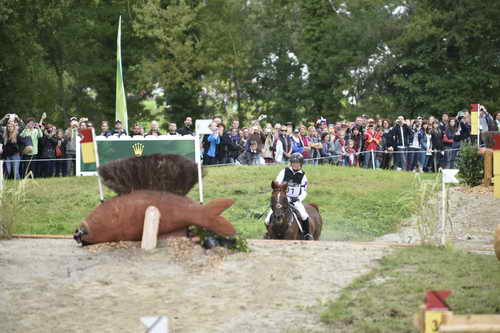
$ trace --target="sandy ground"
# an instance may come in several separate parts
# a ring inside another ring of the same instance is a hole
[[[123,248],[99,247],[81,248],[72,240],[49,240],[16,239],[0,242],[0,332],[145,332],[139,318],[143,316],[166,315],[170,321],[170,332],[326,332],[334,330],[322,324],[319,319],[322,303],[332,299],[354,279],[374,267],[378,259],[390,251],[387,247],[334,242],[268,241],[250,241],[251,253],[228,254],[224,251],[206,251],[186,240],[162,241],[161,247],[147,253],[124,243]]]
[[[500,199],[495,199],[492,192],[492,187],[487,188],[482,186],[478,186],[473,188],[461,187],[453,187],[449,189],[449,220],[446,226],[446,240],[452,243],[454,247],[470,252],[486,254],[494,254],[493,244],[496,227],[500,222]],[[377,241],[408,243],[419,243],[420,237],[415,222],[416,218],[412,218],[406,222],[407,226],[402,228],[399,233],[386,235],[377,239]],[[440,228],[437,233],[437,240],[439,240],[441,235]]]

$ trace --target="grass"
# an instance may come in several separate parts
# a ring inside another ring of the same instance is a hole
[[[367,240],[386,233],[396,231],[401,221],[413,214],[415,208],[412,189],[415,179],[413,174],[403,172],[341,168],[330,166],[304,166],[310,183],[307,202],[316,202],[319,206],[325,223],[322,236],[323,240]],[[98,189],[95,177],[72,177],[68,178],[36,179],[34,185],[27,190],[24,208],[15,226],[15,233],[36,234],[71,234],[79,224],[98,204]],[[253,167],[217,167],[208,169],[208,173],[204,180],[205,202],[218,197],[233,197],[237,202],[223,214],[232,221],[243,236],[251,238],[261,238],[264,232],[263,220],[270,206],[270,184],[280,170],[281,166]],[[198,199],[198,189],[196,186],[189,195],[194,199]],[[106,191],[106,197],[112,197],[113,193]]]
[[[413,315],[419,311],[419,306],[423,304],[426,291],[449,289],[453,291],[447,302],[455,314],[500,314],[500,265],[494,256],[471,254],[447,248],[428,247],[420,246],[419,247],[399,249],[382,259],[378,268],[358,279],[345,289],[337,300],[328,304],[320,319],[343,332],[364,332],[369,333],[384,332],[416,332],[413,323]]]

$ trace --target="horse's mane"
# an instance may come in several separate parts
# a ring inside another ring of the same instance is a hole
[[[194,161],[183,156],[170,154],[156,154],[144,156],[127,158],[111,161],[102,166],[98,170],[99,174],[102,178],[105,185],[118,194],[125,194],[137,190],[150,190],[174,193],[180,195],[186,195],[198,181],[197,167]]]

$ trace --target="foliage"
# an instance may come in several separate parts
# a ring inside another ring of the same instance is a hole
[[[129,94],[129,123],[149,121],[152,115],[140,103],[158,86],[165,88],[164,111],[166,120],[180,123],[185,117],[204,118],[222,114],[225,119],[249,120],[264,112],[270,121],[307,121],[323,115],[330,119],[351,118],[362,113],[389,118],[402,114],[410,117],[458,111],[477,101],[487,105],[490,111],[497,112],[500,95],[497,60],[500,46],[498,34],[500,3],[487,3],[477,0],[466,1],[396,0],[270,0],[266,1],[226,0],[128,0],[106,1],[99,0],[38,2],[23,0],[3,0],[0,9],[0,44],[0,108],[3,112],[38,117],[44,111],[49,114],[49,121],[62,126],[70,116],[85,116],[95,121],[114,118],[117,17],[122,16],[122,51],[126,90]]]
[[[305,170],[309,181],[309,192],[306,201],[318,204],[324,221],[322,236],[322,240],[367,240],[387,233],[396,232],[402,220],[414,214],[416,208],[414,204],[415,194],[407,191],[415,183],[414,174],[379,170],[375,171],[351,168],[341,168],[327,165],[323,166],[306,166]],[[27,188],[26,205],[31,208],[20,215],[20,222],[15,227],[16,233],[43,234],[72,234],[79,223],[99,204],[96,177],[72,177],[67,178],[40,179],[36,181],[44,191],[34,188]],[[263,238],[265,231],[263,222],[270,206],[270,181],[275,178],[282,166],[270,166],[262,167],[241,166],[207,168],[208,175],[204,179],[204,188],[205,202],[222,197],[235,199],[235,204],[223,214],[233,223],[241,236],[247,238]],[[188,194],[193,200],[198,200],[198,186]],[[114,196],[111,192],[106,190],[105,197]]]
[[[26,201],[27,202],[26,194],[27,192],[27,187],[32,187],[37,185],[32,179],[32,175],[30,172],[25,178],[8,184],[4,190],[0,194],[0,239],[5,238],[10,238],[16,225],[20,223],[20,218],[27,209]]]
[[[339,297],[328,304],[320,319],[341,331],[358,332],[415,332],[413,317],[423,303],[426,291],[451,289],[453,293],[447,301],[455,314],[491,314],[500,312],[500,285],[498,279],[500,267],[494,256],[488,255],[471,254],[447,248],[441,248],[420,246],[416,247],[398,249],[380,261],[380,266],[371,272],[359,278],[343,291]]]
[[[478,150],[477,146],[466,144],[461,147],[458,157],[457,163],[459,170],[459,177],[464,181],[467,186],[476,186],[481,184],[483,176],[483,170],[484,166],[482,158]]]
[[[231,237],[220,236],[206,229],[202,228],[198,226],[191,226],[190,231],[192,235],[200,239],[200,244],[205,248],[209,249],[215,247],[220,246],[239,252],[251,252],[246,239],[240,235],[236,235]]]
[[[441,178],[440,174],[437,174],[434,179],[430,181],[422,180],[418,173],[416,177],[417,181],[414,190],[416,193],[416,214],[417,229],[419,233],[422,244],[431,245],[438,245],[436,237],[439,228],[440,214],[440,202],[437,197],[440,190],[440,184],[439,179]]]

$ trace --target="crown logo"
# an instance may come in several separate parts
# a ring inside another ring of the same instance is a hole
[[[136,143],[132,145],[132,149],[135,157],[139,157],[143,155],[144,149],[144,145],[140,143]]]

